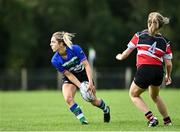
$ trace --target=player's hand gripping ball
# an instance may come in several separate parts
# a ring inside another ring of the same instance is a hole
[[[80,90],[81,95],[84,100],[90,102],[96,99],[95,98],[95,97],[93,93],[92,92],[88,90],[89,85],[87,81],[85,81],[81,83]]]

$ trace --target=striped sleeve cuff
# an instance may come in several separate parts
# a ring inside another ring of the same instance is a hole
[[[131,42],[129,42],[127,46],[128,48],[135,49],[137,47]]]

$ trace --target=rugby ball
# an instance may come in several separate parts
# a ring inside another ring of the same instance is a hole
[[[88,87],[89,85],[87,81],[85,81],[81,83],[80,90],[81,95],[84,100],[90,102],[94,100],[95,100],[95,98],[94,94],[90,91],[88,91]]]

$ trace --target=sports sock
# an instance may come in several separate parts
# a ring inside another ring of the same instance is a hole
[[[169,116],[163,119],[164,121],[164,123],[165,125],[171,123],[171,120]]]
[[[86,120],[82,111],[78,104],[75,103],[73,106],[72,105],[70,109],[73,114],[74,112],[74,114],[77,118],[78,119],[79,119],[82,124],[85,120],[86,122]]]
[[[101,102],[99,106],[96,106],[101,109],[102,109],[104,113],[108,113],[109,112],[109,108],[108,110],[107,106],[103,100],[101,100]]]
[[[149,121],[153,119],[154,117],[153,113],[150,111],[146,113],[145,116]]]

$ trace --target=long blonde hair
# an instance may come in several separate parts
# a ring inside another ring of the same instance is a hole
[[[75,37],[75,33],[70,33],[62,31],[61,32],[59,31],[54,33],[53,33],[52,37],[55,37],[58,42],[64,42],[64,43],[67,47],[71,48],[71,46],[73,43],[72,42],[72,38]]]
[[[151,21],[156,21],[158,25],[158,26],[153,23],[151,27],[148,27],[150,32],[150,34],[152,34],[156,31],[157,31],[163,27],[164,25],[169,23],[169,18],[167,17],[162,16],[159,12],[151,12],[148,17],[148,23]],[[155,27],[156,26],[158,27]]]

